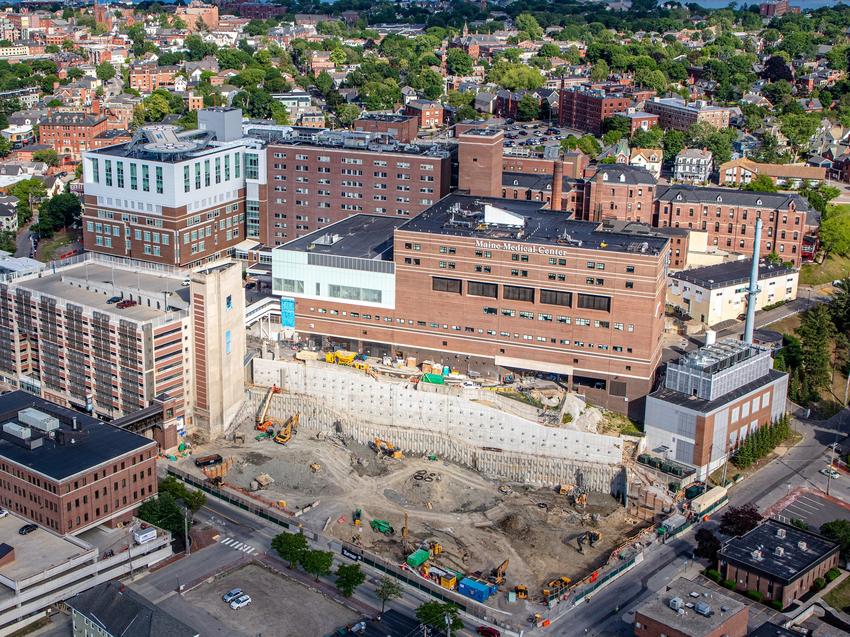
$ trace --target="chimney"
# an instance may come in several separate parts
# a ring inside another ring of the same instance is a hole
[[[553,211],[562,211],[562,195],[563,173],[563,160],[559,157],[554,161],[553,174],[553,180],[552,184],[550,209]]]
[[[758,277],[760,253],[760,246],[762,227],[762,222],[760,216],[756,220],[752,263],[748,295],[745,329],[744,334],[744,343],[753,344],[754,319],[756,302],[759,290],[758,287]]]

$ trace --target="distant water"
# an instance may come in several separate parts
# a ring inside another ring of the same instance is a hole
[[[743,7],[760,3],[756,0],[723,0],[679,0],[682,4],[693,3],[707,9],[720,9],[728,7],[731,2]],[[791,6],[799,7],[804,10],[809,9],[816,9],[826,7],[834,7],[842,4],[850,6],[850,2],[837,0],[791,0]],[[659,0],[659,4],[664,4],[666,0]]]

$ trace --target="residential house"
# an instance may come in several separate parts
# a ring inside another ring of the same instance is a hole
[[[796,164],[772,164],[756,162],[746,158],[742,158],[726,162],[719,167],[719,184],[730,186],[744,186],[760,175],[767,175],[774,184],[781,188],[790,189],[798,189],[805,181],[815,186],[826,180],[826,169],[822,167]]]
[[[629,160],[630,165],[644,168],[650,172],[657,180],[660,176],[663,159],[663,149],[650,148],[646,149],[642,148],[632,148]]]
[[[713,163],[713,156],[711,152],[705,149],[684,149],[676,156],[674,172],[674,180],[687,183],[696,184],[703,184],[708,183],[711,175]]]

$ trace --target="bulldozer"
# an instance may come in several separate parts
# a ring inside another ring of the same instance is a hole
[[[401,459],[404,457],[402,452],[391,443],[385,440],[378,438],[374,438],[374,440],[368,444],[377,454],[390,457],[397,459]]]
[[[297,431],[297,427],[299,422],[300,414],[297,413],[292,416],[290,416],[274,437],[274,442],[278,444],[285,445],[291,440],[293,434]]]
[[[394,529],[390,523],[385,520],[374,519],[370,521],[370,525],[373,531],[389,536],[394,534]]]
[[[528,588],[523,585],[518,585],[513,588],[517,599],[528,599]]]
[[[281,393],[281,388],[276,385],[269,388],[264,398],[256,417],[255,428],[258,431],[265,433],[269,431],[269,429],[273,427],[274,423],[271,419],[267,418],[267,416],[271,401],[273,395]]]

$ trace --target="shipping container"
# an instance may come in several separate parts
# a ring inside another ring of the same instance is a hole
[[[727,488],[716,486],[691,501],[691,508],[695,513],[700,514],[727,497]]]

